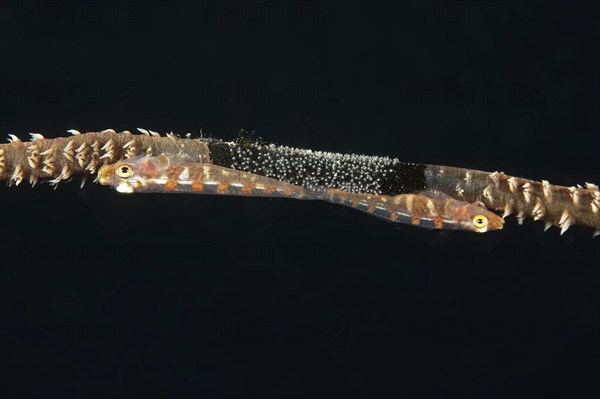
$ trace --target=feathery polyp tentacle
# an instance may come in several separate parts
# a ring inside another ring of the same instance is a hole
[[[586,188],[580,187],[565,187],[551,184],[547,181],[539,182],[517,177],[513,177],[497,172],[492,173],[445,166],[427,165],[426,174],[427,186],[431,188],[446,192],[450,192],[456,185],[460,186],[464,200],[471,202],[480,201],[489,209],[504,211],[504,215],[515,214],[521,219],[526,217],[546,221],[546,227],[553,225],[560,227],[562,235],[571,225],[581,225],[600,230],[600,192],[597,186],[587,183]],[[468,172],[472,178],[470,184],[464,184],[464,177]]]
[[[180,154],[196,161],[210,162],[210,158],[206,140],[169,137],[160,137],[155,134],[149,135],[133,135],[128,132],[117,133],[113,130],[109,129],[102,132],[96,132],[80,133],[71,129],[72,136],[49,139],[39,134],[32,134],[32,141],[26,142],[20,141],[15,135],[9,135],[9,143],[0,145],[0,181],[6,181],[17,184],[27,177],[31,182],[42,181],[50,181],[54,183],[76,176],[85,176],[96,172],[102,165],[140,154],[156,154],[165,153]]]

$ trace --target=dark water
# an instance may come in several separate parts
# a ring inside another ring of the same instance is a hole
[[[543,234],[540,221],[519,226],[512,217],[502,232],[479,235],[456,232],[432,232],[386,223],[354,210],[318,202],[197,196],[121,195],[107,188],[71,183],[53,190],[47,186],[0,188],[0,394],[4,397],[106,397],[117,396],[200,397],[223,396],[246,397],[598,397],[599,387],[598,323],[600,238],[592,239],[590,230],[574,228],[561,237],[555,228]],[[146,128],[231,138],[243,127],[269,141],[302,148],[394,156],[402,160],[494,170],[566,185],[600,181],[598,147],[600,93],[598,5],[591,2],[461,2],[189,3],[56,3],[0,2],[0,132],[21,135],[37,131],[56,138],[70,129],[89,130]]]

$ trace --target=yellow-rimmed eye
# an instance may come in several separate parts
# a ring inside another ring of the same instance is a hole
[[[117,175],[121,178],[128,178],[133,175],[134,171],[132,166],[126,164],[122,164],[117,167]]]
[[[473,218],[473,223],[476,228],[481,229],[487,226],[488,224],[488,220],[486,216],[482,215],[478,215]]]

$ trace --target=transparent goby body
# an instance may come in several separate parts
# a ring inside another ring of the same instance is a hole
[[[321,200],[336,204],[348,206],[396,223],[403,223],[431,229],[454,229],[483,232],[501,229],[503,225],[503,219],[481,207],[463,201],[459,201],[441,193],[432,191],[391,196],[383,195],[353,193],[329,187],[307,188],[251,173],[207,163],[191,162],[183,157],[163,154],[159,156],[149,156],[135,157],[102,167],[97,174],[100,184],[114,186],[119,192],[128,193],[136,192],[155,193],[189,193],[265,197],[282,197],[307,200]]]

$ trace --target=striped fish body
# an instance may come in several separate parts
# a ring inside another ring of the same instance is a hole
[[[286,197],[298,199],[316,199],[316,194],[299,186],[254,174],[207,163],[190,162],[182,157],[161,155],[156,157],[149,156],[137,157],[125,160],[115,164],[105,166],[99,170],[98,179],[101,184],[114,186],[118,191],[124,193],[139,192],[156,192],[187,193],[263,197]]]
[[[207,163],[190,162],[183,157],[163,155],[156,157],[145,156],[133,158],[102,167],[99,172],[98,179],[101,184],[113,186],[120,192],[189,193],[262,197],[284,197],[298,199],[322,200],[332,203],[348,206],[396,223],[402,223],[432,229],[457,229],[481,232],[501,229],[504,221],[496,215],[480,207],[464,202],[455,200],[441,193],[429,192],[391,196],[383,195],[354,193],[332,188],[309,189],[259,175]],[[486,223],[475,223],[476,218]]]
[[[501,217],[481,207],[462,201],[458,201],[444,194],[437,192],[424,192],[412,194],[402,194],[393,196],[349,193],[334,189],[328,189],[324,199],[330,202],[347,206],[366,212],[374,216],[392,221],[396,223],[410,224],[416,226],[429,229],[442,229],[465,230],[477,232],[483,232],[502,229],[504,221]],[[480,219],[479,223],[475,219]]]

